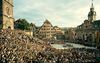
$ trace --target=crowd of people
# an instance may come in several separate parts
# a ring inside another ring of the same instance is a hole
[[[34,58],[34,54],[40,51],[43,51],[45,49],[45,45],[46,45],[44,41],[40,40],[39,39],[34,37],[34,38],[25,34],[25,33],[22,32],[24,31],[16,30],[11,31],[13,30],[1,30],[0,33],[0,63],[7,63],[5,62],[10,63],[14,63],[14,61],[17,61],[17,63],[24,63],[22,61],[24,56],[26,56],[30,58]]]
[[[96,50],[79,49],[72,49],[64,50],[60,50],[50,49],[52,50],[48,50],[41,52],[40,52],[36,55],[36,59],[33,60],[33,63],[90,63],[88,62],[93,63],[97,62],[96,61],[96,56],[97,58],[96,54],[97,55],[95,51]],[[98,52],[99,56],[100,58],[100,55]]]
[[[12,31],[10,30],[4,30],[0,31],[0,63],[87,63],[92,62],[92,63],[96,62],[96,58],[99,57],[100,57],[100,53],[99,53],[100,51],[96,49],[88,49],[82,48],[78,49],[74,49],[58,50],[53,48],[48,44],[46,43],[48,42],[45,42],[37,38],[28,36],[21,31],[17,30]]]

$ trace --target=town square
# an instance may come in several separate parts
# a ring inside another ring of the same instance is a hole
[[[27,0],[29,1],[23,0],[0,0],[0,63],[100,63],[100,13],[99,15],[100,8],[100,4],[97,2],[100,2],[100,1],[92,0],[81,0],[77,1],[67,0],[43,0],[45,1],[37,0]]]

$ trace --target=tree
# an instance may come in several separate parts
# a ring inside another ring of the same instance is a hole
[[[28,22],[26,19],[19,19],[14,22],[15,26],[15,29],[27,30],[31,30],[33,26],[32,22],[31,24],[29,23]]]

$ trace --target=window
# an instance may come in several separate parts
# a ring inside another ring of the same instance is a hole
[[[85,27],[88,28],[88,26]]]
[[[10,8],[8,7],[6,7],[6,11],[9,16],[10,14]]]

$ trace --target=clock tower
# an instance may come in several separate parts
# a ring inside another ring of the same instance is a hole
[[[13,9],[13,0],[1,0],[0,3],[0,28],[3,29],[8,29],[8,28],[13,30],[14,28],[14,22]]]
[[[92,0],[92,4],[90,10],[90,12],[88,14],[88,19],[90,22],[94,22],[96,19],[96,11],[94,9],[93,0]]]

